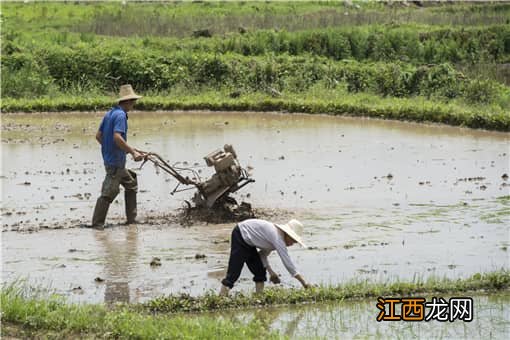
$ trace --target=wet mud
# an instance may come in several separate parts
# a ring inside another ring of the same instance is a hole
[[[128,160],[128,167],[137,170],[139,184],[137,225],[125,226],[124,201],[122,191],[110,207],[106,228],[102,231],[87,228],[104,176],[100,147],[93,138],[103,113],[2,115],[2,134],[2,275],[4,283],[25,277],[35,284],[52,287],[73,301],[93,302],[119,299],[140,302],[161,294],[183,292],[198,295],[210,289],[217,290],[226,268],[231,230],[239,220],[252,216],[280,223],[292,218],[300,219],[305,225],[305,239],[310,249],[291,248],[289,253],[305,277],[312,283],[340,283],[354,278],[385,282],[394,278],[410,279],[429,276],[466,277],[474,273],[510,267],[508,254],[510,217],[509,134],[440,126],[326,116],[244,113],[178,112],[135,112],[130,114],[128,142],[141,149],[158,152],[172,163],[191,166],[206,179],[212,174],[201,157],[229,142],[235,146],[241,162],[257,180],[231,196],[240,204],[225,206],[213,213],[191,209],[184,201],[191,201],[192,191],[169,195],[176,184],[175,179]],[[297,282],[290,277],[274,253],[269,259],[286,287],[296,287]],[[253,291],[252,278],[245,269],[235,289]],[[149,265],[154,258],[160,258],[160,265]]]
[[[246,202],[241,202],[241,204],[233,203],[220,202],[212,208],[186,206],[176,209],[174,213],[164,214],[155,213],[148,215],[143,218],[138,220],[137,226],[144,226],[161,227],[167,225],[178,225],[184,227],[188,227],[198,224],[196,223],[216,224],[237,223],[249,218],[272,219],[290,219],[292,215],[291,211],[279,209],[252,208],[251,204]],[[4,224],[2,231],[5,232],[11,231],[12,232],[31,233],[46,230],[56,230],[78,228],[92,228],[91,224],[86,219],[69,219],[56,223],[49,223],[45,221],[36,224],[37,220],[32,221],[28,219],[9,224]],[[104,228],[113,228],[127,225],[123,219],[116,218],[105,224]],[[2,216],[23,216],[27,215],[27,211],[3,211]],[[70,211],[76,210],[71,207]]]
[[[209,208],[187,205],[187,207],[180,209],[177,214],[173,215],[171,220],[183,226],[190,226],[201,222],[218,224],[233,223],[237,223],[247,219],[254,218],[270,220],[287,220],[291,218],[292,212],[281,209],[253,208],[252,204],[244,201],[239,203],[230,196],[215,203],[213,207]]]
[[[244,202],[238,203],[233,197],[227,197],[216,202],[211,208],[203,207],[197,207],[190,204],[185,208],[181,209],[181,211],[177,216],[179,220],[179,224],[189,226],[198,222],[215,223],[229,223],[240,222],[246,219],[253,218],[262,218],[262,216],[257,216],[250,203]]]

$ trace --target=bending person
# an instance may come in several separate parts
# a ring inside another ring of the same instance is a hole
[[[226,277],[222,281],[222,286],[219,294],[225,297],[238,279],[245,263],[253,274],[255,283],[256,293],[261,293],[264,288],[264,283],[266,280],[266,269],[270,276],[270,280],[274,283],[280,283],[280,279],[270,266],[267,258],[271,251],[276,250],[288,272],[301,283],[304,288],[308,288],[310,286],[298,272],[288,253],[287,248],[297,243],[306,248],[306,246],[302,241],[301,237],[303,226],[299,221],[292,219],[286,224],[280,225],[271,223],[267,221],[259,219],[248,219],[238,224],[232,231],[230,255]]]

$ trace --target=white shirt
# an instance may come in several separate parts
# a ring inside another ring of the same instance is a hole
[[[260,249],[259,254],[262,262],[265,268],[270,268],[267,258],[271,251],[276,250],[288,272],[294,277],[298,274],[298,272],[287,251],[287,247],[284,240],[284,232],[282,231],[273,224],[267,221],[259,219],[248,219],[238,224],[242,236],[245,242],[249,245]]]

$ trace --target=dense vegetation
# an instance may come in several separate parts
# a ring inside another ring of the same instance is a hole
[[[71,109],[105,110],[108,103],[104,96],[114,96],[120,84],[130,83],[147,97],[162,98],[158,105],[154,100],[140,107],[234,109],[272,109],[293,111],[322,112],[438,122],[510,131],[510,70],[507,66],[510,62],[510,5],[502,4],[491,5],[463,4],[423,7],[369,3],[206,3],[126,4],[101,3],[97,4],[6,3],[2,5],[2,17],[5,22],[2,32],[2,111],[18,111]],[[90,101],[73,106],[77,98],[84,97]],[[361,94],[365,104],[357,104]],[[298,103],[294,98],[310,98]]]

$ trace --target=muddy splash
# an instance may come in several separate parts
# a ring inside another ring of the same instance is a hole
[[[234,224],[250,218],[271,219],[289,219],[293,212],[280,209],[258,209],[252,208],[251,204],[243,201],[239,205],[236,200],[229,197],[227,199],[219,201],[212,208],[198,207],[186,203],[184,207],[179,208],[176,212],[163,215],[154,214],[145,218],[139,225],[144,225],[159,226],[171,224],[177,224],[183,227],[187,227],[199,224],[228,224],[226,223]]]
[[[217,224],[221,223],[238,222],[251,218],[262,218],[262,216],[257,216],[250,203],[244,202],[238,205],[236,200],[231,198],[226,199],[218,202],[210,209],[202,207],[194,207],[190,206],[182,211],[179,215],[181,221],[180,225],[192,225],[197,222],[217,223]]]

